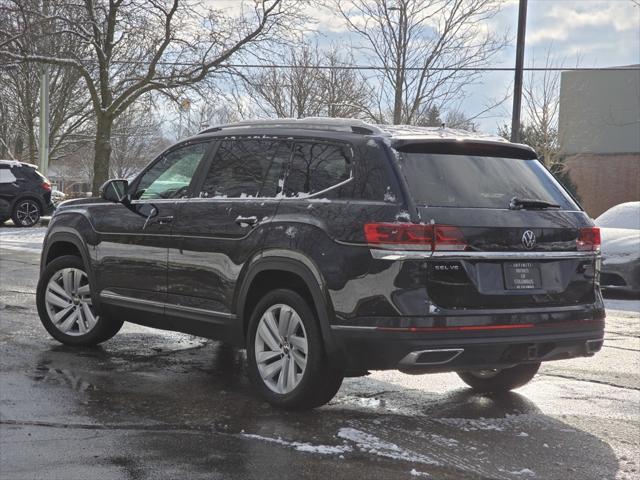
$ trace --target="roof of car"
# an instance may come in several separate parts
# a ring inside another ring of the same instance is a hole
[[[199,135],[216,133],[240,135],[258,129],[263,130],[265,129],[284,132],[294,130],[303,130],[351,133],[384,137],[405,143],[412,142],[427,142],[431,143],[448,142],[457,142],[506,145],[531,151],[530,147],[525,145],[512,143],[500,136],[467,130],[448,128],[444,124],[440,127],[434,127],[403,125],[383,125],[369,123],[358,119],[319,117],[308,117],[300,119],[289,118],[249,120],[214,126],[203,130]]]
[[[26,166],[34,168],[38,168],[36,167],[38,166],[24,162],[22,162],[15,160],[8,160],[0,159],[0,165],[8,165],[11,167],[17,167]]]

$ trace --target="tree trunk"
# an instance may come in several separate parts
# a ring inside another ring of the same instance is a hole
[[[112,147],[111,146],[111,136],[113,121],[111,117],[104,115],[99,115],[97,121],[95,145],[94,168],[94,174],[92,186],[92,194],[94,197],[100,195],[99,191],[102,184],[108,180],[109,174],[109,165]]]

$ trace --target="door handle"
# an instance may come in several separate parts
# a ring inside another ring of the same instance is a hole
[[[258,224],[258,220],[256,216],[248,216],[246,217],[242,216],[238,216],[235,220],[235,221],[239,226],[244,227],[249,226],[253,227]]]
[[[159,216],[154,219],[154,222],[161,225],[166,224],[168,224],[172,222],[174,218],[173,216]]]

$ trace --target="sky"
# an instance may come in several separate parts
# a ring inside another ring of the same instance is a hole
[[[576,67],[607,67],[640,64],[640,7],[632,0],[529,0],[528,7],[525,58],[525,66],[544,66],[546,55],[550,52],[552,62],[559,66]],[[481,111],[493,99],[504,97],[511,89],[513,84],[513,72],[488,72],[477,82],[468,88],[465,98],[461,100],[461,108],[467,115],[472,116]],[[504,0],[502,10],[483,27],[498,33],[510,32],[511,44],[493,59],[490,66],[497,67],[512,67],[515,63],[515,44],[518,16],[518,0]],[[335,12],[316,7],[307,11],[316,21],[314,28],[321,39],[321,43],[357,44],[358,40],[346,27]],[[510,122],[511,110],[511,98],[477,121],[481,130],[495,132],[500,125]],[[208,0],[208,4],[216,8],[233,9],[243,2],[250,5],[254,0]],[[366,60],[357,59],[358,63],[367,64]]]

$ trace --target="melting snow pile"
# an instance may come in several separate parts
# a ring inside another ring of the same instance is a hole
[[[242,436],[267,442],[274,443],[293,448],[298,451],[321,454],[327,455],[340,454],[351,451],[351,447],[345,445],[341,446],[321,445],[315,445],[305,442],[297,442],[287,441],[280,438],[273,438],[252,434],[242,433]]]
[[[403,449],[397,445],[393,443],[385,441],[375,436],[353,428],[341,428],[338,433],[338,437],[354,442],[360,450],[380,456],[394,459],[427,464],[437,465],[438,463],[426,456],[412,451]]]

